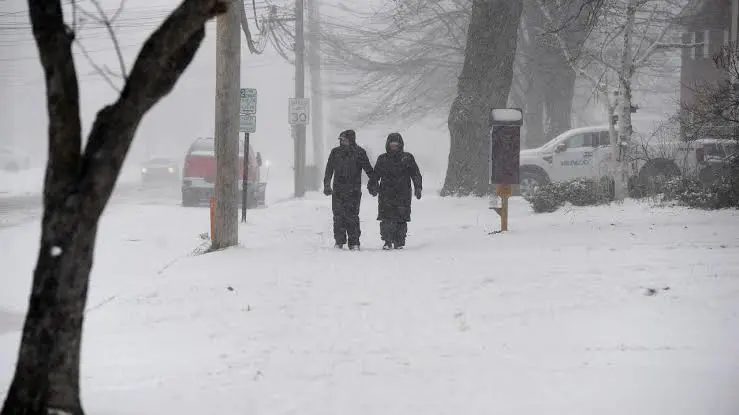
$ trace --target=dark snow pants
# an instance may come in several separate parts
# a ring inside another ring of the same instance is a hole
[[[361,233],[359,215],[362,193],[360,189],[343,192],[334,192],[332,196],[333,226],[334,236],[336,244],[343,245],[347,243],[351,246],[359,246]]]
[[[407,231],[407,222],[402,222],[390,220],[382,220],[380,223],[380,227],[381,237],[383,241],[393,243],[397,247],[405,246]]]

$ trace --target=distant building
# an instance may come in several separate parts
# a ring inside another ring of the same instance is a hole
[[[713,58],[721,49],[724,45],[737,44],[739,25],[739,0],[692,0],[681,18],[681,23],[684,29],[682,40],[687,44],[703,44],[696,47],[683,49],[681,63],[681,79],[680,100],[683,105],[692,105],[696,86],[706,82],[715,82],[725,79],[726,73],[716,67]]]

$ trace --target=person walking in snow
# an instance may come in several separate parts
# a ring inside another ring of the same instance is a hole
[[[386,153],[379,156],[376,162],[374,172],[368,184],[368,190],[374,197],[379,194],[378,203],[378,219],[380,223],[381,238],[384,242],[383,249],[401,249],[406,245],[407,223],[411,220],[412,184],[415,191],[415,198],[420,199],[422,195],[422,176],[414,157],[411,153],[404,151],[404,144],[402,136],[398,133],[392,133],[387,137],[386,146]]]
[[[332,195],[333,229],[336,248],[342,249],[347,242],[350,250],[359,250],[361,233],[359,216],[362,193],[362,169],[370,178],[373,174],[373,168],[364,149],[356,144],[356,133],[352,130],[344,130],[339,137],[340,145],[332,150],[327,161],[324,178],[324,195]]]

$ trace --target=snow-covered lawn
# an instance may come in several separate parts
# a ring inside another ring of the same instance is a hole
[[[574,209],[535,216],[521,200],[514,200],[509,234],[489,235],[499,222],[484,200],[428,197],[416,203],[406,251],[381,252],[373,198],[363,199],[363,252],[333,251],[329,199],[316,197],[301,201],[288,201],[250,212],[249,222],[241,227],[242,247],[202,256],[189,255],[208,228],[208,209],[188,209],[172,206],[111,206],[100,229],[83,348],[83,400],[89,414],[354,415],[466,414],[571,415],[615,414],[728,415],[739,412],[739,213],[735,211],[704,212],[627,203],[622,206]],[[37,243],[38,223],[0,230],[3,271],[0,309],[16,317],[24,310]],[[7,389],[20,336],[15,328],[0,336],[0,395]]]

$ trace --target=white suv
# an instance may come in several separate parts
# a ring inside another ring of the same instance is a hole
[[[609,163],[612,155],[608,126],[595,126],[572,129],[565,132],[538,148],[520,151],[520,191],[522,195],[531,195],[537,187],[545,183],[566,181],[578,178],[600,178],[609,176]]]
[[[572,129],[561,134],[539,148],[520,151],[520,193],[525,196],[533,193],[538,186],[551,182],[561,182],[579,178],[599,179],[610,178],[610,164],[612,151],[608,125]],[[649,188],[666,178],[682,175],[701,177],[705,175],[704,171],[709,168],[711,159],[718,157],[722,160],[737,149],[735,141],[724,139],[700,139],[689,142],[674,140],[655,142],[641,136],[638,131],[634,131],[627,153],[629,160],[628,166],[629,186],[634,189]]]

